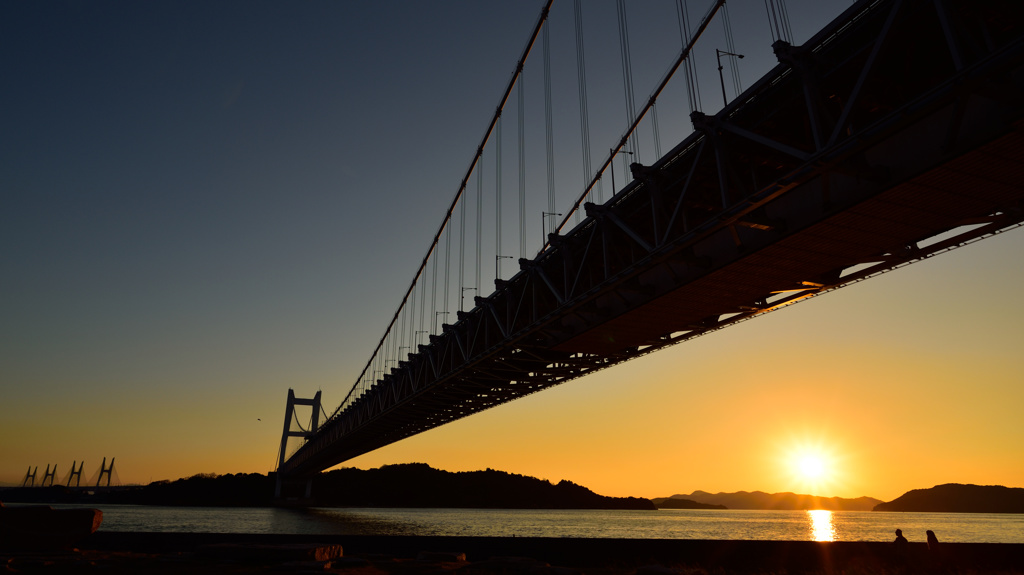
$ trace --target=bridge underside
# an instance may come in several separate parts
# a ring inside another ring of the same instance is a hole
[[[651,333],[687,332],[746,318],[947,250],[1018,224],[1021,220],[1021,201],[1024,196],[1024,126],[1017,122],[1010,134],[846,209],[763,246],[763,238],[746,239],[730,230],[714,241],[697,244],[694,251],[711,259],[733,251],[734,260],[697,277],[684,285],[586,331],[558,345],[556,349],[603,355],[660,343],[649,338]],[[639,276],[640,284],[656,285],[689,264],[668,259]],[[824,210],[822,182],[792,194],[791,201],[801,194]],[[794,218],[780,213],[773,223],[783,229],[795,225]],[[770,215],[780,206],[768,203],[765,212]],[[749,236],[772,236],[764,231]]]
[[[587,219],[567,234],[551,237],[550,246],[535,259],[520,261],[523,270],[467,312],[363,395],[347,403],[280,468],[283,474],[307,475],[401,439],[479,411],[991,235],[1024,223],[1024,2],[904,1],[858,3],[802,47],[776,44],[779,65],[714,118],[694,113],[695,133],[652,166],[634,166],[634,181],[602,206],[587,204]]]

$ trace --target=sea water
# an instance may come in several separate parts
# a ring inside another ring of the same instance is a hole
[[[645,511],[611,510],[394,509],[390,508],[311,508],[305,509],[257,508],[172,507],[100,504],[104,516],[100,531],[208,532],[213,533],[264,533],[445,536],[670,539],[708,539],[820,541],[891,541],[898,527],[910,541],[925,541],[925,530],[933,530],[941,542],[1024,543],[1024,514],[911,513],[852,511],[669,510]]]

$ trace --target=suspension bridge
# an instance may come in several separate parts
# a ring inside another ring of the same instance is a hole
[[[299,400],[289,391],[278,477],[301,479],[359,455],[463,417],[992,236],[1024,224],[1024,5],[1013,0],[864,0],[856,2],[806,42],[794,45],[784,1],[763,2],[778,65],[741,93],[713,113],[704,110],[692,52],[709,26],[719,20],[729,30],[727,7],[719,0],[693,18],[686,2],[678,2],[679,55],[646,102],[636,101],[630,76],[629,33],[625,4],[619,0],[619,38],[627,120],[622,138],[606,146],[596,169],[591,165],[582,2],[574,2],[581,137],[587,179],[573,204],[559,207],[553,199],[550,90],[545,92],[548,199],[542,213],[544,244],[536,255],[518,258],[518,272],[505,279],[502,262],[511,258],[502,242],[501,154],[502,113],[515,104],[523,111],[522,75],[535,44],[542,43],[544,75],[549,77],[548,26],[552,3],[544,7],[484,136],[426,254],[372,354],[342,403],[328,416],[317,397]],[[657,106],[664,89],[675,81],[685,86],[693,131],[647,165],[639,160],[640,133],[658,134]],[[497,172],[493,234],[494,290],[483,288],[482,212],[486,165]],[[519,253],[525,253],[526,187],[522,174],[525,143],[519,123]],[[725,50],[715,49],[722,99],[727,100],[722,57],[734,72],[739,55],[728,42]],[[307,429],[291,430],[295,406],[310,406],[314,414]],[[475,246],[465,241],[475,210]],[[704,82],[705,101],[720,88]],[[599,190],[610,183],[612,196],[604,202]],[[301,440],[295,451],[285,449],[292,438]]]

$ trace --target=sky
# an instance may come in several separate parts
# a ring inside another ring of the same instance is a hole
[[[540,11],[541,2],[385,2],[22,2],[0,6],[0,367],[0,482],[20,483],[28,467],[57,465],[59,481],[75,461],[85,461],[85,477],[95,476],[102,459],[115,457],[118,479],[131,484],[208,473],[269,472],[275,467],[288,388],[306,398],[321,390],[327,413],[339,404],[360,373],[404,294],[467,169]],[[785,491],[891,500],[911,489],[951,482],[1024,486],[1024,359],[1023,230],[1018,229],[443,426],[344,463],[363,468],[416,461],[452,471],[490,468],[582,484],[603,495],[657,497],[694,491]],[[518,248],[516,111],[514,98],[503,130],[504,252],[538,250],[546,205],[540,53],[534,53],[524,73],[529,201],[525,247]],[[557,204],[563,213],[584,187],[572,2],[555,2],[550,20]],[[593,163],[620,138],[627,125],[613,1],[584,2],[587,88]],[[673,1],[627,2],[635,99],[644,101],[680,49]],[[725,62],[727,97],[735,97],[730,66],[746,88],[775,63],[763,1],[737,0],[728,5],[735,48],[745,59]],[[718,19],[695,50],[704,112],[714,113],[722,104],[713,49],[728,46]],[[689,134],[689,103],[677,81],[658,104],[660,144],[665,151]],[[788,0],[794,43],[802,43],[850,3]],[[654,162],[651,132],[636,150],[644,164]],[[494,181],[496,152],[487,152],[483,172]],[[690,16],[702,16],[711,2],[689,1]],[[490,285],[496,271],[485,262],[482,283]]]

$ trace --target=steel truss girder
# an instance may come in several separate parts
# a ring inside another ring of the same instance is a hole
[[[588,217],[566,235],[552,236],[549,247],[487,297],[475,297],[476,306],[357,399],[335,414],[281,469],[282,474],[307,475],[398,440],[479,411],[981,239],[1024,222],[1024,127],[1021,122],[1024,64],[1024,5],[1008,0],[979,3],[966,0],[860,1],[802,47],[775,45],[781,64],[714,117],[694,116],[696,132],[651,166],[633,166],[634,180],[602,206],[587,205]],[[963,190],[949,189],[952,180],[974,185]],[[748,268],[753,271],[729,280],[731,272]],[[770,256],[769,264],[751,264]]]

